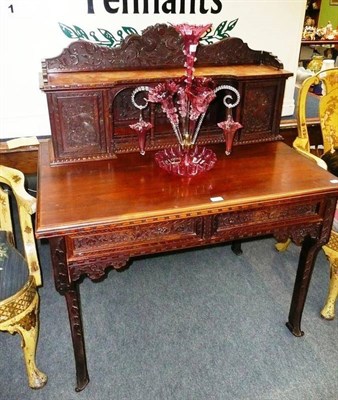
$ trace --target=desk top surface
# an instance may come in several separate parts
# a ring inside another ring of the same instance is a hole
[[[309,196],[338,195],[338,184],[330,181],[335,177],[298,153],[282,142],[273,142],[253,145],[236,146],[230,156],[224,155],[224,145],[210,146],[217,153],[217,162],[212,170],[191,178],[178,177],[165,172],[156,165],[153,152],[149,152],[144,156],[137,154],[122,154],[113,160],[87,162],[54,167],[50,166],[48,143],[42,143],[39,152],[38,191],[38,203],[36,233],[39,238],[57,236],[65,232],[73,232],[84,227],[130,222],[150,218],[216,212],[222,208],[222,212],[247,205],[288,201],[292,199],[301,200]],[[210,199],[220,196],[223,200],[214,202]]]
[[[79,88],[84,87],[113,86],[119,83],[145,81],[156,81],[168,78],[174,79],[185,75],[185,71],[183,67],[182,68],[135,70],[88,72],[49,73],[48,78],[48,82],[45,82],[43,89],[49,89],[75,87]],[[223,66],[201,67],[196,67],[195,72],[195,76],[199,76],[215,78],[220,77],[242,77],[248,79],[252,79],[263,75],[267,78],[273,78],[277,76],[284,76],[286,78],[293,74],[282,69],[278,69],[270,66],[260,65],[236,65],[234,66]]]

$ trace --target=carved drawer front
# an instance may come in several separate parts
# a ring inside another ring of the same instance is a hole
[[[68,158],[74,158],[78,159],[85,158],[89,156],[94,157],[102,154],[107,153],[107,143],[105,130],[104,107],[104,93],[101,91],[93,91],[78,91],[62,92],[55,94],[49,94],[48,97],[51,122],[53,145],[56,160],[62,160]]]
[[[286,206],[278,205],[259,208],[249,209],[245,211],[241,210],[237,213],[236,211],[223,214],[216,215],[214,219],[214,236],[223,236],[233,231],[242,232],[241,236],[245,237],[253,233],[260,234],[272,233],[274,229],[286,226],[290,224],[294,225],[298,223],[301,224],[305,224],[311,222],[318,221],[322,218],[319,213],[321,203],[315,202],[307,204],[296,204],[292,206],[288,205]]]
[[[202,229],[202,218],[189,218],[187,219],[166,221],[149,224],[131,225],[132,226],[112,228],[87,235],[85,231],[82,235],[70,236],[67,239],[67,250],[69,255],[69,259],[75,259],[93,255],[113,254],[126,253],[131,256],[133,255],[148,254],[164,251],[172,250],[197,245],[201,241]]]

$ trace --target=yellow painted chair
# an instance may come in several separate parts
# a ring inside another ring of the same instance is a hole
[[[31,215],[36,211],[36,199],[26,192],[24,186],[24,176],[20,171],[0,165],[0,331],[6,331],[12,334],[19,333],[21,337],[21,341],[28,378],[29,387],[36,389],[43,387],[47,381],[47,376],[38,369],[35,361],[39,324],[39,299],[36,287],[41,285],[40,269],[37,254]],[[21,237],[24,256],[15,248],[15,230],[13,231],[12,217],[13,213],[12,200],[16,202],[16,206],[21,233]],[[0,361],[0,368],[6,367]],[[9,191],[14,195],[9,198]]]
[[[300,153],[316,162],[318,166],[327,169],[325,162],[315,155],[311,153],[310,142],[307,128],[306,117],[306,101],[310,88],[317,84],[322,84],[323,93],[319,101],[319,116],[323,141],[324,153],[338,146],[338,67],[320,72],[304,81],[300,89],[297,102],[297,122],[298,136],[293,143],[293,147]],[[322,317],[329,320],[333,319],[335,315],[335,305],[338,295],[338,232],[332,230],[329,242],[323,248],[330,264],[330,280],[329,291],[325,306],[321,312]],[[284,243],[277,243],[276,248],[280,251],[286,250],[291,240]]]

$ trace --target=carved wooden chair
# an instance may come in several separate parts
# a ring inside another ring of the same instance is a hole
[[[322,71],[313,76],[306,79],[300,88],[297,105],[297,120],[298,136],[294,141],[293,146],[298,152],[316,162],[318,166],[327,169],[326,163],[316,155],[311,153],[311,148],[306,121],[306,103],[308,92],[313,85],[322,84],[323,94],[319,101],[319,115],[323,141],[324,154],[338,146],[338,68],[334,68],[328,70]],[[334,318],[335,314],[335,305],[338,294],[338,232],[332,229],[329,241],[323,248],[324,251],[330,263],[330,280],[329,291],[325,306],[321,312],[322,317],[329,320]],[[291,240],[284,243],[277,243],[276,248],[280,251],[286,250]],[[336,211],[335,219],[338,218],[338,212]]]
[[[36,199],[26,192],[24,186],[24,176],[20,171],[0,165],[0,331],[6,331],[12,334],[19,333],[22,339],[21,343],[30,387],[36,389],[43,387],[47,381],[47,376],[36,367],[35,358],[37,343],[39,323],[39,299],[36,287],[42,284],[31,216],[36,211]],[[16,210],[20,227],[20,235],[15,235],[16,231],[13,221]],[[22,242],[24,257],[14,246]]]

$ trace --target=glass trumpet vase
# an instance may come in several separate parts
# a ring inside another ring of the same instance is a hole
[[[147,122],[143,120],[141,116],[138,122],[134,124],[128,126],[132,129],[137,133],[138,137],[138,143],[140,154],[143,155],[145,154],[146,139],[147,133],[152,127],[152,124]]]
[[[223,131],[224,138],[226,147],[225,152],[226,155],[230,155],[232,151],[232,148],[235,134],[237,130],[243,127],[240,123],[234,121],[231,114],[229,114],[226,120],[221,122],[217,124]]]

